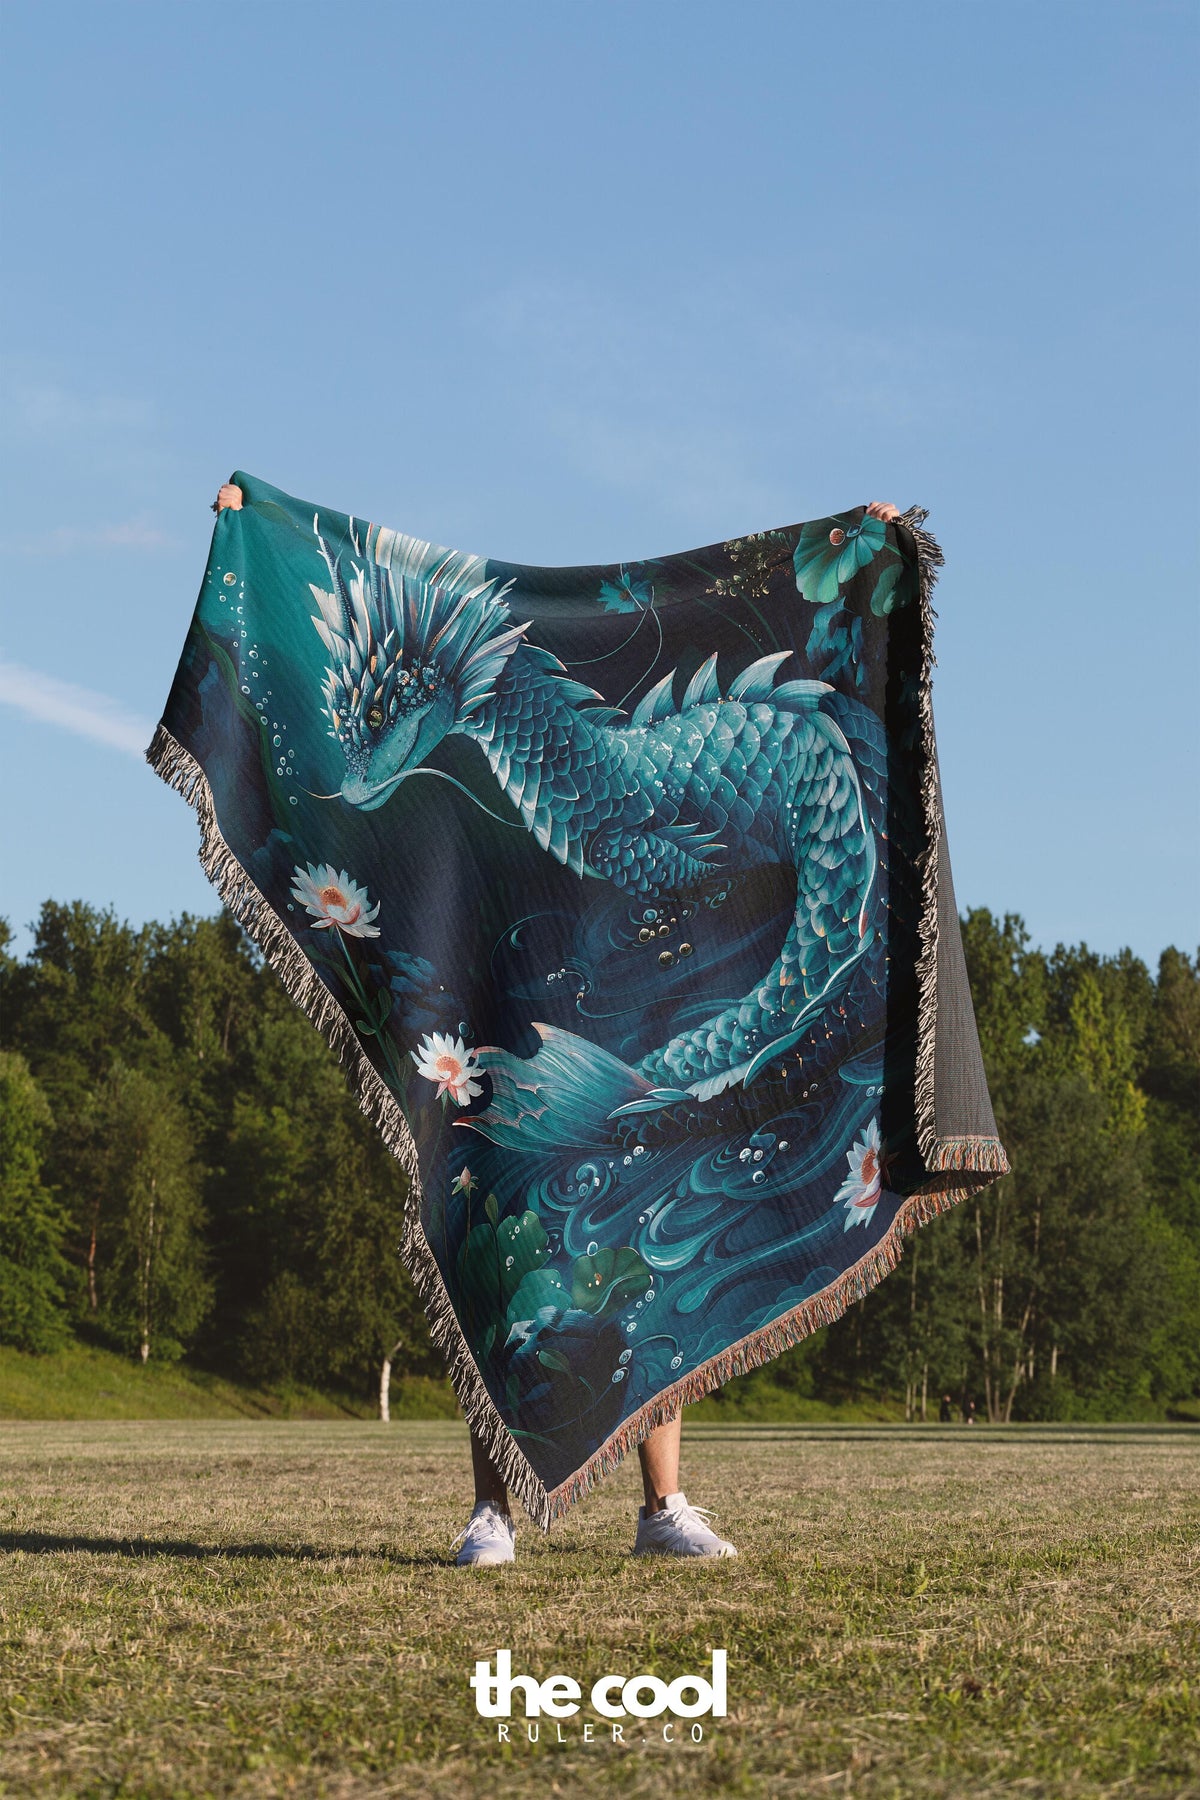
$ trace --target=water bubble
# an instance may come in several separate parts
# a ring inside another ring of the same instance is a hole
[[[785,1139],[779,1139],[778,1148],[781,1152],[786,1151],[789,1147],[789,1141]]]
[[[290,803],[294,806],[298,805],[298,797],[292,794],[289,798]]]
[[[616,1385],[624,1380],[626,1372],[624,1368],[619,1368],[612,1373],[611,1382]]]
[[[753,1153],[753,1159],[756,1163],[763,1159],[764,1153],[762,1149],[755,1149]]]
[[[278,748],[281,744],[281,739],[279,735],[275,735],[272,739],[272,744]]]
[[[226,586],[234,586],[237,582],[237,577],[234,572],[230,571],[224,574],[223,581]]]
[[[632,1321],[626,1325],[627,1333],[632,1334],[637,1330],[636,1322]]]
[[[765,1180],[765,1171],[759,1170],[752,1175],[752,1184],[759,1184]]]
[[[636,1157],[643,1155],[645,1152],[645,1146],[641,1145],[636,1145],[632,1154]]]
[[[678,1354],[671,1360],[670,1367],[674,1369],[681,1366],[683,1359],[682,1354]]]
[[[251,691],[248,683],[241,686],[241,692],[245,695],[249,696]]]
[[[623,1166],[631,1166],[632,1162],[632,1155],[626,1154],[622,1159]]]
[[[626,1365],[631,1359],[633,1353],[631,1348],[626,1348],[620,1354],[617,1361],[622,1365]]]
[[[747,1147],[742,1150],[739,1154],[739,1161],[744,1163],[750,1160],[751,1156],[751,1150]]]
[[[514,1257],[510,1254],[505,1260],[505,1268],[511,1268],[514,1263]]]
[[[644,1297],[647,1304],[651,1303],[656,1298],[656,1290],[652,1287],[646,1290],[646,1292]]]
[[[586,1252],[589,1256],[594,1256],[597,1252],[599,1247],[596,1240],[592,1240],[587,1243]]]

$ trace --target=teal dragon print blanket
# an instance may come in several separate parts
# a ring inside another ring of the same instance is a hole
[[[533,1518],[545,1526],[677,1408],[835,1319],[898,1262],[904,1236],[1006,1168],[983,1076],[945,844],[931,705],[931,587],[941,556],[918,508],[885,525],[862,508],[677,554],[604,566],[527,567],[449,550],[285,494],[239,472],[245,505],[219,513],[198,605],[149,761],[199,812],[203,864],[225,902],[340,1057],[358,1098],[411,1178],[397,1237],[467,1416]]]

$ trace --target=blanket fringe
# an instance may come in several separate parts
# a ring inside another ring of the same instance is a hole
[[[917,1049],[915,1075],[915,1122],[918,1144],[929,1170],[939,1166],[937,1157],[935,1070],[939,927],[938,914],[939,852],[942,812],[932,701],[933,639],[935,618],[931,595],[945,558],[935,538],[923,528],[928,510],[914,505],[895,521],[906,529],[915,542],[918,562],[918,599],[921,641],[918,695],[920,758],[920,796],[925,845],[921,860],[921,897],[919,927]]]
[[[548,1530],[553,1515],[543,1483],[513,1439],[489,1395],[466,1342],[420,1222],[422,1188],[416,1146],[400,1106],[366,1056],[345,1012],[314,970],[292,934],[246,872],[220,831],[210,785],[199,763],[160,722],[145,755],[153,770],[195,809],[200,829],[199,861],[221,899],[282,982],[288,994],[323,1035],[338,1058],[360,1109],[376,1128],[408,1178],[400,1254],[413,1279],[430,1325],[432,1340],[445,1355],[452,1386],[472,1430],[484,1441],[495,1467],[537,1524]]]
[[[939,1171],[966,1171],[993,1176],[1008,1174],[1010,1167],[1004,1149],[998,1138],[991,1136],[960,1136],[940,1138],[936,1141],[930,1162],[930,1168]]]
[[[902,1259],[904,1239],[975,1191],[976,1184],[929,1189],[908,1197],[901,1205],[886,1235],[828,1288],[701,1365],[633,1414],[568,1481],[548,1493],[551,1519],[561,1516],[657,1427],[675,1417],[682,1406],[695,1402],[726,1382],[768,1362],[818,1330],[839,1320],[851,1305],[865,1298]]]
[[[639,1409],[563,1484],[548,1491],[505,1426],[475,1364],[421,1223],[422,1187],[416,1146],[400,1106],[367,1057],[345,1011],[311,966],[292,934],[243,868],[221,834],[209,781],[198,763],[160,722],[145,755],[153,770],[194,808],[200,825],[200,862],[221,899],[339,1058],[357,1101],[409,1178],[400,1253],[413,1279],[430,1325],[432,1340],[445,1356],[454,1390],[472,1432],[481,1439],[505,1484],[544,1531],[653,1431],[689,1403],[772,1359],[843,1315],[850,1305],[865,1297],[902,1258],[903,1239],[974,1191],[977,1184],[945,1185],[934,1181],[902,1203],[886,1235],[831,1286],[701,1365]],[[936,1138],[934,1076],[937,1001],[939,792],[932,711],[933,623],[932,590],[944,557],[935,539],[922,528],[927,511],[915,506],[897,520],[914,538],[918,555],[922,651],[919,684],[922,813],[927,841],[922,861],[916,1077],[917,1137],[930,1175],[945,1172],[1005,1173],[1008,1165],[996,1138]]]

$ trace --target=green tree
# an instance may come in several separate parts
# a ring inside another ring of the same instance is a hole
[[[377,1385],[386,1356],[407,1372],[432,1373],[442,1366],[398,1254],[407,1185],[401,1169],[352,1099],[336,1060],[268,971],[262,973],[256,1016],[246,1032],[219,1190],[211,1195],[212,1237],[220,1267],[218,1303],[211,1326],[235,1344],[240,1370],[257,1378],[333,1383],[366,1393]]]
[[[206,1269],[198,1175],[191,1149],[187,1114],[175,1094],[151,1074],[116,1064],[97,1110],[98,1164],[95,1187],[107,1225],[97,1277],[99,1317],[109,1333],[147,1359],[152,1353],[167,1358],[178,1356],[194,1336],[211,1303],[212,1287]]]
[[[0,1342],[28,1351],[43,1352],[59,1348],[68,1335],[63,1283],[70,1272],[60,1250],[67,1223],[63,1209],[41,1178],[43,1145],[53,1126],[48,1102],[19,1054],[0,1051]]]

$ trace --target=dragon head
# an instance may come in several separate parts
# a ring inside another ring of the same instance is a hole
[[[326,714],[347,763],[340,796],[349,804],[365,811],[380,807],[446,735],[471,729],[528,625],[512,625],[510,611],[494,581],[478,579],[481,564],[467,574],[452,556],[404,559],[398,572],[367,555],[333,554],[313,522],[332,588],[309,586],[320,610],[312,619],[331,658],[323,686]]]

